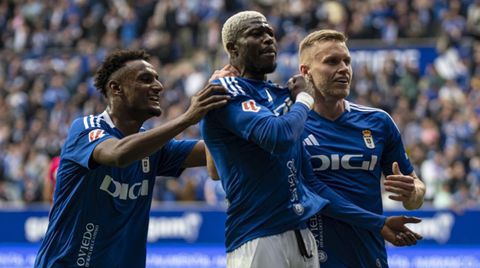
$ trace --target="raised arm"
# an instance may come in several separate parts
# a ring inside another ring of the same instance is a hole
[[[282,153],[288,150],[299,140],[304,128],[305,122],[308,116],[308,112],[313,108],[313,99],[311,95],[312,90],[311,85],[302,75],[297,75],[288,80],[288,87],[291,93],[292,98],[295,102],[291,107],[289,112],[281,116],[275,116],[275,115],[264,117],[258,121],[252,129],[252,133],[249,139],[264,149],[272,153]]]
[[[188,127],[198,122],[208,111],[222,106],[226,104],[228,99],[228,95],[220,94],[226,92],[222,86],[209,84],[192,98],[190,106],[186,112],[180,116],[154,129],[139,133],[133,134],[121,139],[111,138],[102,142],[95,147],[93,154],[93,160],[97,163],[110,166],[125,167],[133,162],[148,156],[158,150],[171,139]]]

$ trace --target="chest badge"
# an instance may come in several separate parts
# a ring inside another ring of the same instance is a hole
[[[370,130],[363,130],[362,132],[364,141],[367,148],[372,149],[376,148],[375,147],[375,144],[373,139],[372,134]]]
[[[147,157],[142,159],[142,171],[145,173],[149,173],[150,171],[150,166],[149,157]]]

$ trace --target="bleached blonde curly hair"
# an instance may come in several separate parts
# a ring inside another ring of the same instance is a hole
[[[248,21],[256,20],[267,21],[266,17],[262,14],[256,11],[244,11],[237,13],[229,18],[224,24],[222,28],[222,40],[223,46],[225,51],[230,55],[230,54],[227,48],[227,43],[234,42],[238,35],[242,31],[246,29]]]

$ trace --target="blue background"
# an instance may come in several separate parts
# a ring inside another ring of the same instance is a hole
[[[224,230],[225,212],[223,207],[218,207],[195,205],[188,206],[172,204],[154,208],[151,212],[148,240],[147,267],[225,267]],[[422,218],[424,222],[409,226],[424,236],[424,240],[415,246],[403,248],[396,248],[389,245],[388,250],[390,267],[480,267],[480,235],[476,228],[480,223],[480,210],[469,210],[459,214],[452,211],[424,210],[411,212],[403,211],[388,211],[386,215],[410,215]],[[0,267],[10,268],[19,267],[31,267],[37,250],[48,221],[48,207],[39,207],[35,208],[3,210],[0,214]]]

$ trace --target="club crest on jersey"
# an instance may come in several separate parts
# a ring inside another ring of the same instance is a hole
[[[260,109],[261,108],[257,106],[255,101],[253,100],[250,100],[242,102],[242,110],[248,112],[258,112]]]
[[[364,141],[367,148],[374,149],[375,147],[375,146],[371,131],[369,130],[363,130],[362,132]]]
[[[304,208],[302,204],[298,203],[297,203],[293,205],[294,212],[298,215],[303,215],[304,212]]]
[[[90,143],[91,142],[100,138],[104,136],[105,135],[104,130],[100,129],[95,129],[91,131],[90,131],[88,135],[88,139]]]
[[[149,157],[147,157],[142,159],[142,170],[144,173],[148,173],[150,172],[150,168]]]

